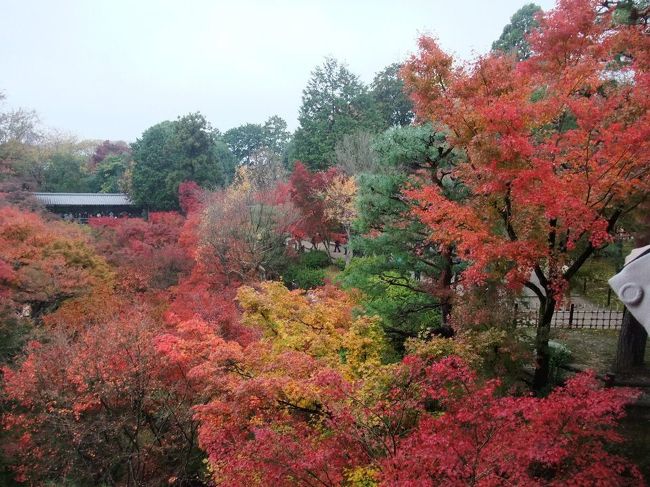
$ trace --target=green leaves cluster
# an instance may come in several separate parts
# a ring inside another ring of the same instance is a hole
[[[330,257],[323,251],[315,250],[301,254],[296,263],[289,265],[283,275],[283,280],[286,285],[291,288],[310,289],[323,285],[325,278],[325,269],[331,265]]]
[[[254,162],[256,155],[263,151],[269,151],[280,158],[284,158],[291,136],[287,129],[287,124],[285,120],[276,115],[271,117],[263,124],[257,124],[249,123],[230,129],[223,134],[223,140],[228,146],[239,164],[250,164]]]
[[[536,15],[543,10],[537,5],[533,3],[528,3],[521,8],[510,18],[510,23],[505,26],[500,37],[492,43],[492,49],[496,51],[502,51],[506,53],[515,53],[519,60],[527,59],[532,54],[530,46],[525,36],[533,29],[538,26]]]
[[[364,295],[363,305],[371,312],[380,316],[385,330],[397,350],[402,348],[404,340],[441,325],[440,301],[434,293],[435,281],[446,266],[437,249],[428,244],[427,234],[421,222],[410,215],[410,202],[404,199],[402,192],[405,187],[419,185],[424,176],[438,176],[438,171],[451,166],[456,155],[447,151],[444,134],[435,132],[430,123],[419,126],[408,126],[389,129],[375,139],[373,148],[377,158],[373,172],[362,173],[358,177],[358,218],[355,224],[356,237],[352,240],[355,254],[364,256],[352,260],[341,276],[341,282],[345,288],[358,288]],[[449,191],[457,191],[450,186]]]
[[[165,210],[178,208],[177,190],[181,182],[193,181],[204,187],[217,187],[224,183],[228,170],[235,167],[230,152],[225,144],[213,130],[203,115],[194,113],[179,118],[175,121],[166,121],[153,126],[145,131],[141,137],[132,145],[134,162],[131,181],[131,195],[136,204],[152,209]]]
[[[370,88],[363,84],[358,77],[335,59],[326,57],[325,62],[314,70],[303,94],[299,117],[300,125],[295,134],[289,160],[300,160],[313,170],[321,170],[331,166],[336,162],[336,145],[347,136],[360,132],[379,133],[389,127],[409,124],[413,119],[412,106],[410,101],[403,91],[403,84],[399,76],[400,64],[393,64],[378,73]]]
[[[412,103],[404,90],[404,85],[399,75],[400,70],[402,66],[400,63],[393,63],[377,73],[373,80],[371,87],[371,92],[375,102],[378,111],[382,120],[387,127],[391,127],[406,126],[411,124],[415,117]]]

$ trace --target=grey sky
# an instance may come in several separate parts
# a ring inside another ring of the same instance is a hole
[[[347,0],[260,0],[220,1],[196,0],[174,1],[152,0],[0,0],[3,24],[0,34],[0,90],[5,92],[9,106],[36,109],[45,125],[88,138],[132,141],[154,123],[199,110],[222,131],[247,122],[260,123],[274,113],[284,117],[292,130],[296,126],[301,94],[312,70],[327,54],[345,62],[366,83],[384,66],[403,59],[415,50],[418,33],[436,34],[444,48],[466,59],[487,51],[511,16],[527,0],[427,0]],[[552,8],[553,0],[537,0],[544,9]]]

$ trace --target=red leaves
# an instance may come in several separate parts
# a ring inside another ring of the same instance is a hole
[[[200,446],[207,453],[215,481],[225,485],[259,485],[271,482],[281,486],[315,482],[324,485],[341,485],[348,478],[379,480],[382,485],[501,485],[507,482],[517,485],[591,485],[599,478],[606,478],[610,485],[623,485],[641,481],[637,470],[622,459],[606,452],[605,445],[621,439],[612,431],[626,404],[637,396],[627,389],[602,389],[591,373],[580,375],[542,399],[504,394],[497,380],[483,381],[456,356],[435,360],[425,355],[406,356],[401,363],[390,365],[374,364],[352,375],[347,367],[353,353],[332,345],[328,351],[326,318],[312,321],[319,305],[345,297],[330,287],[312,295],[272,293],[279,286],[269,282],[258,290],[246,287],[239,292],[246,323],[265,328],[266,335],[245,345],[221,338],[218,328],[199,319],[177,322],[174,332],[156,339],[157,346],[183,378],[189,380],[200,404],[194,407]],[[350,326],[355,318],[344,311],[353,303],[340,303],[341,311],[333,336]],[[315,328],[314,336],[292,329]],[[311,306],[301,300],[314,300]]]
[[[604,444],[621,439],[612,431],[626,404],[636,397],[636,393],[623,389],[602,389],[591,374],[581,374],[543,399],[501,395],[498,381],[481,382],[458,358],[450,357],[431,364],[417,357],[408,357],[388,375],[375,384],[372,378],[354,383],[303,352],[286,352],[268,360],[269,348],[264,342],[233,350],[231,344],[214,342],[202,366],[198,362],[190,376],[212,384],[213,400],[195,408],[201,446],[207,453],[217,481],[227,485],[257,485],[260,479],[280,485],[294,485],[312,478],[325,485],[339,485],[352,471],[372,471],[383,485],[469,485],[494,486],[506,483],[517,485],[592,485],[597,481],[609,485],[633,485],[641,481],[638,471],[621,458],[606,452]]]
[[[432,112],[451,107],[447,103],[448,99],[444,95],[448,84],[452,82],[456,73],[452,67],[453,59],[441,50],[435,39],[423,36],[418,41],[419,49],[423,55],[411,58],[409,65],[404,67],[401,73],[413,101],[415,110],[423,120],[429,119]]]
[[[444,413],[440,415],[425,415],[413,432],[401,440],[397,455],[383,461],[384,480],[387,485],[421,484],[434,485],[502,485],[506,483],[517,485],[591,485],[598,481],[606,485],[633,485],[641,481],[637,470],[618,457],[608,454],[603,447],[605,442],[619,440],[611,428],[622,414],[624,405],[636,397],[636,393],[625,389],[606,390],[599,387],[592,374],[579,375],[544,399],[529,397],[500,397],[495,390],[499,382],[491,381],[481,385],[477,378],[453,357],[424,369],[428,382],[426,390],[430,398],[438,400]]]
[[[300,213],[301,217],[291,229],[292,234],[299,239],[306,238],[314,238],[320,241],[328,237],[332,231],[336,230],[328,219],[326,214],[324,201],[321,195],[338,174],[337,170],[332,168],[327,171],[311,172],[298,160],[290,177],[290,187],[289,191],[291,200]]]
[[[94,253],[86,236],[73,226],[61,223],[47,222],[37,215],[8,206],[0,207],[0,296],[4,297],[2,304],[12,306],[26,304],[31,307],[31,314],[39,315],[50,307],[55,307],[66,299],[88,293],[94,288],[110,281],[111,276],[105,262]]]
[[[440,245],[454,244],[471,266],[464,276],[470,281],[480,281],[489,275],[506,279],[517,287],[527,280],[534,265],[548,269],[550,281],[561,280],[561,268],[573,260],[572,252],[580,240],[598,248],[611,241],[618,212],[633,208],[650,188],[647,175],[650,170],[650,129],[647,62],[648,37],[636,26],[613,24],[610,12],[596,13],[600,3],[594,0],[564,1],[540,19],[540,28],[531,35],[532,57],[518,64],[510,57],[493,53],[461,69],[451,68],[451,58],[442,53],[433,39],[422,38],[418,55],[411,58],[404,69],[405,84],[412,92],[420,118],[441,124],[449,133],[449,141],[467,156],[451,176],[464,185],[470,196],[462,203],[446,201],[435,187],[406,192],[417,204],[413,212],[431,228],[431,241]],[[628,65],[616,62],[624,41]],[[565,286],[559,282],[551,284],[558,290]]]
[[[175,375],[177,368],[155,350],[153,341],[165,328],[150,318],[151,310],[142,307],[123,311],[120,315],[101,323],[75,327],[73,331],[62,329],[49,330],[47,342],[29,344],[26,359],[15,369],[5,368],[3,384],[8,409],[3,420],[8,432],[8,444],[13,437],[22,444],[12,452],[21,464],[23,477],[36,484],[66,478],[69,472],[76,479],[90,483],[103,483],[112,475],[115,483],[162,484],[160,478],[169,472],[183,478],[186,459],[194,454],[193,432],[194,428],[187,400],[193,392],[186,378]],[[133,464],[133,471],[118,473],[125,463]]]
[[[226,485],[251,485],[313,483],[335,486],[352,480],[377,481],[385,485],[501,485],[506,482],[522,485],[591,485],[605,478],[612,486],[641,481],[635,468],[604,450],[607,442],[620,441],[612,429],[634,395],[630,390],[601,390],[592,375],[579,376],[544,399],[503,395],[498,381],[482,381],[456,356],[437,361],[423,355],[406,357],[401,363],[385,365],[380,361],[381,337],[370,318],[354,314],[354,298],[329,285],[309,293],[289,292],[276,282],[240,290],[239,303],[245,313],[243,321],[234,304],[234,289],[200,265],[165,293],[165,311],[142,302],[98,291],[69,301],[48,319],[47,341],[30,343],[24,360],[16,367],[3,369],[5,395],[12,403],[3,421],[10,439],[8,451],[19,460],[19,477],[34,484],[70,475],[82,482],[123,482],[160,484],[170,478],[192,479],[186,458],[197,455],[195,438],[207,456],[215,482]],[[181,218],[172,214],[153,214],[150,221],[96,221],[110,256],[123,270],[173,244]],[[464,219],[458,229],[449,226],[443,237],[460,244],[465,230],[477,227],[473,235],[491,257],[516,253],[526,263],[525,248],[482,231],[476,209],[442,200],[420,209],[422,218],[445,222],[445,212],[454,211]],[[105,476],[128,462],[135,470],[110,479]],[[433,202],[440,195],[427,187],[421,193]],[[3,235],[24,231],[17,225]],[[250,324],[263,329],[264,335],[245,325]]]
[[[185,219],[180,214],[173,212],[151,212],[147,221],[139,218],[91,218],[88,223],[96,230],[97,246],[110,262],[118,268],[121,286],[131,292],[135,290],[164,289],[176,283],[180,276],[188,272],[191,264],[186,252],[179,244],[180,233]]]
[[[179,203],[181,208],[186,215],[199,209],[201,205],[202,191],[199,185],[193,181],[185,181],[179,185],[178,191],[179,195]]]
[[[357,315],[352,297],[330,286],[309,293],[289,292],[276,282],[239,290],[239,312],[234,298],[239,284],[277,277],[272,268],[284,255],[287,237],[328,239],[352,218],[329,213],[324,202],[335,180],[341,187],[331,199],[335,208],[352,201],[352,183],[347,190],[335,170],[313,174],[298,162],[288,184],[269,190],[256,188],[243,169],[233,187],[207,196],[190,183],[180,185],[180,202],[188,218],[174,213],[152,213],[148,219],[91,219],[98,247],[116,270],[123,295],[114,295],[106,262],[91,251],[86,237],[71,225],[47,223],[37,216],[9,208],[0,208],[0,298],[14,305],[61,306],[46,318],[45,340],[29,344],[23,362],[3,370],[5,392],[10,408],[4,418],[13,454],[19,456],[21,479],[37,484],[62,479],[84,484],[161,484],[171,479],[189,483],[198,469],[196,439],[208,458],[214,483],[225,485],[333,485],[378,482],[388,485],[622,485],[642,482],[637,471],[604,447],[620,439],[612,429],[635,394],[628,390],[599,388],[592,374],[579,375],[543,399],[505,394],[497,380],[483,381],[456,356],[436,361],[421,354],[386,365],[381,330],[373,317]],[[566,286],[561,271],[581,245],[601,246],[610,240],[618,212],[630,210],[649,190],[650,116],[649,39],[630,26],[614,26],[609,15],[595,16],[596,0],[561,1],[558,9],[540,19],[541,28],[531,36],[532,58],[518,64],[508,56],[489,55],[461,68],[429,38],[421,38],[419,54],[411,59],[403,73],[421,120],[431,120],[450,135],[448,141],[464,159],[438,187],[428,186],[404,192],[414,203],[411,212],[430,228],[430,240],[448,255],[452,250],[468,264],[463,284],[501,278],[514,288],[523,285],[534,267],[548,276],[545,290],[559,295]],[[448,200],[447,178],[454,178],[467,196]],[[614,55],[624,51],[631,60],[616,64]]]

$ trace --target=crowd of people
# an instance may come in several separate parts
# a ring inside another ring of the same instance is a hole
[[[66,212],[59,215],[64,221],[82,223],[87,223],[90,218],[119,218],[132,216],[134,215],[130,215],[125,211],[118,213],[111,211],[106,212],[100,211],[96,212],[82,211],[77,212]]]

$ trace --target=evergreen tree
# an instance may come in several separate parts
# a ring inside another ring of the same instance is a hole
[[[281,159],[285,158],[287,147],[291,136],[287,129],[287,124],[285,120],[276,115],[269,118],[263,125],[259,124],[248,123],[231,129],[225,132],[223,136],[223,140],[228,146],[239,163],[249,165],[257,158],[256,155],[260,152],[270,152]]]
[[[371,92],[377,106],[379,113],[386,128],[397,126],[403,126],[408,125],[414,120],[413,106],[411,101],[406,94],[404,90],[404,84],[399,74],[401,67],[400,63],[395,63],[388,66],[376,74],[371,86]]]
[[[202,186],[211,187],[223,184],[225,168],[229,158],[218,147],[215,135],[206,119],[199,112],[179,118],[174,122],[166,121],[158,124],[146,130],[140,138],[132,145],[134,162],[131,180],[131,195],[136,203],[150,209],[165,210],[178,208],[177,188],[183,181],[194,181]]]
[[[514,52],[519,60],[527,59],[531,54],[531,48],[525,37],[531,30],[538,26],[536,15],[543,10],[537,5],[533,3],[528,3],[521,8],[510,18],[510,23],[505,26],[501,35],[492,45],[492,49],[496,51],[502,51],[507,53]]]
[[[300,125],[296,132],[290,159],[302,161],[312,169],[321,170],[333,165],[335,161],[335,144],[346,135],[361,129],[376,131],[381,128],[381,121],[371,95],[361,81],[342,64],[332,58],[326,58],[325,62],[314,70],[303,94],[299,117]]]
[[[402,196],[403,187],[423,185],[432,178],[437,178],[454,164],[455,157],[446,144],[444,135],[435,132],[430,124],[389,129],[378,137],[373,147],[377,157],[374,173],[359,174],[358,218],[355,229],[358,236],[353,241],[353,246],[362,256],[353,260],[343,274],[343,286],[362,290],[365,297],[364,304],[369,311],[382,317],[382,323],[395,348],[400,350],[405,339],[416,336],[423,331],[435,329],[442,325],[451,308],[449,289],[452,275],[456,270],[451,261],[451,255],[441,255],[437,247],[430,245],[424,225],[411,215],[409,201]],[[442,177],[451,197],[460,197],[459,189],[448,178]]]

